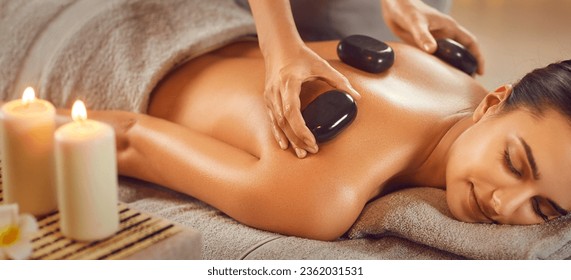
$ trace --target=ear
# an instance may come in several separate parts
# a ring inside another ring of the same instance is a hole
[[[511,95],[513,87],[509,84],[500,87],[493,91],[487,94],[475,110],[473,114],[473,121],[477,122],[482,119],[485,115],[497,112],[501,106],[501,104]]]

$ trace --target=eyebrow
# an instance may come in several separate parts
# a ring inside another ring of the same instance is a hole
[[[524,148],[526,154],[527,160],[532,170],[533,176],[535,180],[539,180],[540,176],[534,156],[531,148],[523,138],[519,137],[518,137],[520,141]],[[557,203],[550,199],[547,199],[548,203],[560,214],[563,216],[567,215],[569,212],[561,207]]]
[[[536,162],[531,148],[523,138],[519,137],[518,138],[523,146],[526,154],[526,158],[531,168],[533,176],[535,180],[539,180],[540,176]]]

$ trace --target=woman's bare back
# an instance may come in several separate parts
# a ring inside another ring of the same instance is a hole
[[[227,207],[228,199],[219,198],[215,190],[212,195],[197,195],[192,188],[217,188],[193,178],[192,169],[187,173],[194,186],[181,190],[204,200],[246,224],[278,232],[324,239],[330,239],[343,233],[354,221],[366,203],[392,184],[406,184],[407,173],[418,167],[429,154],[450,126],[454,124],[460,111],[471,108],[484,96],[485,90],[476,82],[465,74],[414,48],[399,44],[391,44],[396,54],[395,65],[385,73],[369,74],[342,64],[335,55],[336,42],[317,43],[308,45],[345,75],[363,98],[358,102],[358,113],[354,122],[332,141],[320,145],[319,153],[299,160],[292,150],[282,151],[271,134],[267,110],[263,99],[264,63],[254,41],[235,44],[192,60],[170,74],[155,90],[149,108],[149,114],[179,124],[236,148],[254,162],[251,169],[244,170],[244,178],[233,182],[233,191],[249,193],[255,198],[248,203],[257,205]],[[308,82],[302,89],[302,107],[331,87],[322,82]],[[211,176],[222,178],[214,184],[229,184],[222,171],[212,170]]]

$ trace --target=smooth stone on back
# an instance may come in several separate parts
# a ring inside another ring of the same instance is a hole
[[[434,55],[447,63],[471,76],[476,72],[477,68],[477,62],[474,56],[463,46],[459,43],[453,40],[449,39],[438,39],[437,42],[438,47]]]
[[[322,143],[331,140],[349,126],[355,118],[357,113],[357,107],[352,97],[346,93],[338,90],[332,90],[324,93],[319,96],[309,104],[306,107],[302,112],[302,114],[307,126],[315,137],[317,142]]]
[[[361,70],[372,73],[379,73],[387,70],[394,64],[394,52],[390,46],[376,39],[363,35],[352,35],[342,39],[337,46],[337,53],[340,60],[349,65]]]

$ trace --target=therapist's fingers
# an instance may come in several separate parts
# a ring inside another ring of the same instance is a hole
[[[295,144],[296,147],[303,149],[312,153],[316,153],[318,150],[314,136],[307,127],[301,113],[301,104],[299,96],[300,95],[301,87],[303,81],[298,79],[289,79],[282,88],[282,103],[285,121],[286,119],[286,125],[283,129],[288,139]]]
[[[302,149],[297,146],[292,142],[292,147],[293,147],[297,157],[301,159],[305,158],[307,155],[307,151],[306,151]]]
[[[293,132],[290,125],[285,125],[282,129],[285,134],[287,139],[289,139],[289,142],[295,153],[297,157],[301,159],[306,157],[307,155],[307,150],[301,147],[301,145],[305,145],[302,141],[301,139],[297,138],[297,137]]]
[[[272,133],[279,145],[283,149],[287,149],[288,143],[289,142],[286,137],[281,128],[281,126],[285,124],[285,120],[283,116],[282,108],[281,99],[279,95],[279,88],[271,86],[268,86],[264,92],[264,98],[268,109],[268,113],[270,118],[270,124],[272,129]]]
[[[284,150],[288,148],[288,144],[289,142],[286,137],[285,135],[279,127],[274,117],[273,112],[269,107],[268,109],[268,114],[270,119],[270,123],[272,131],[272,136],[273,134],[274,138],[278,143],[281,149]]]
[[[410,29],[411,34],[415,44],[420,48],[429,53],[434,53],[437,48],[437,44],[429,28],[429,24],[424,17],[413,17],[409,23]]]

